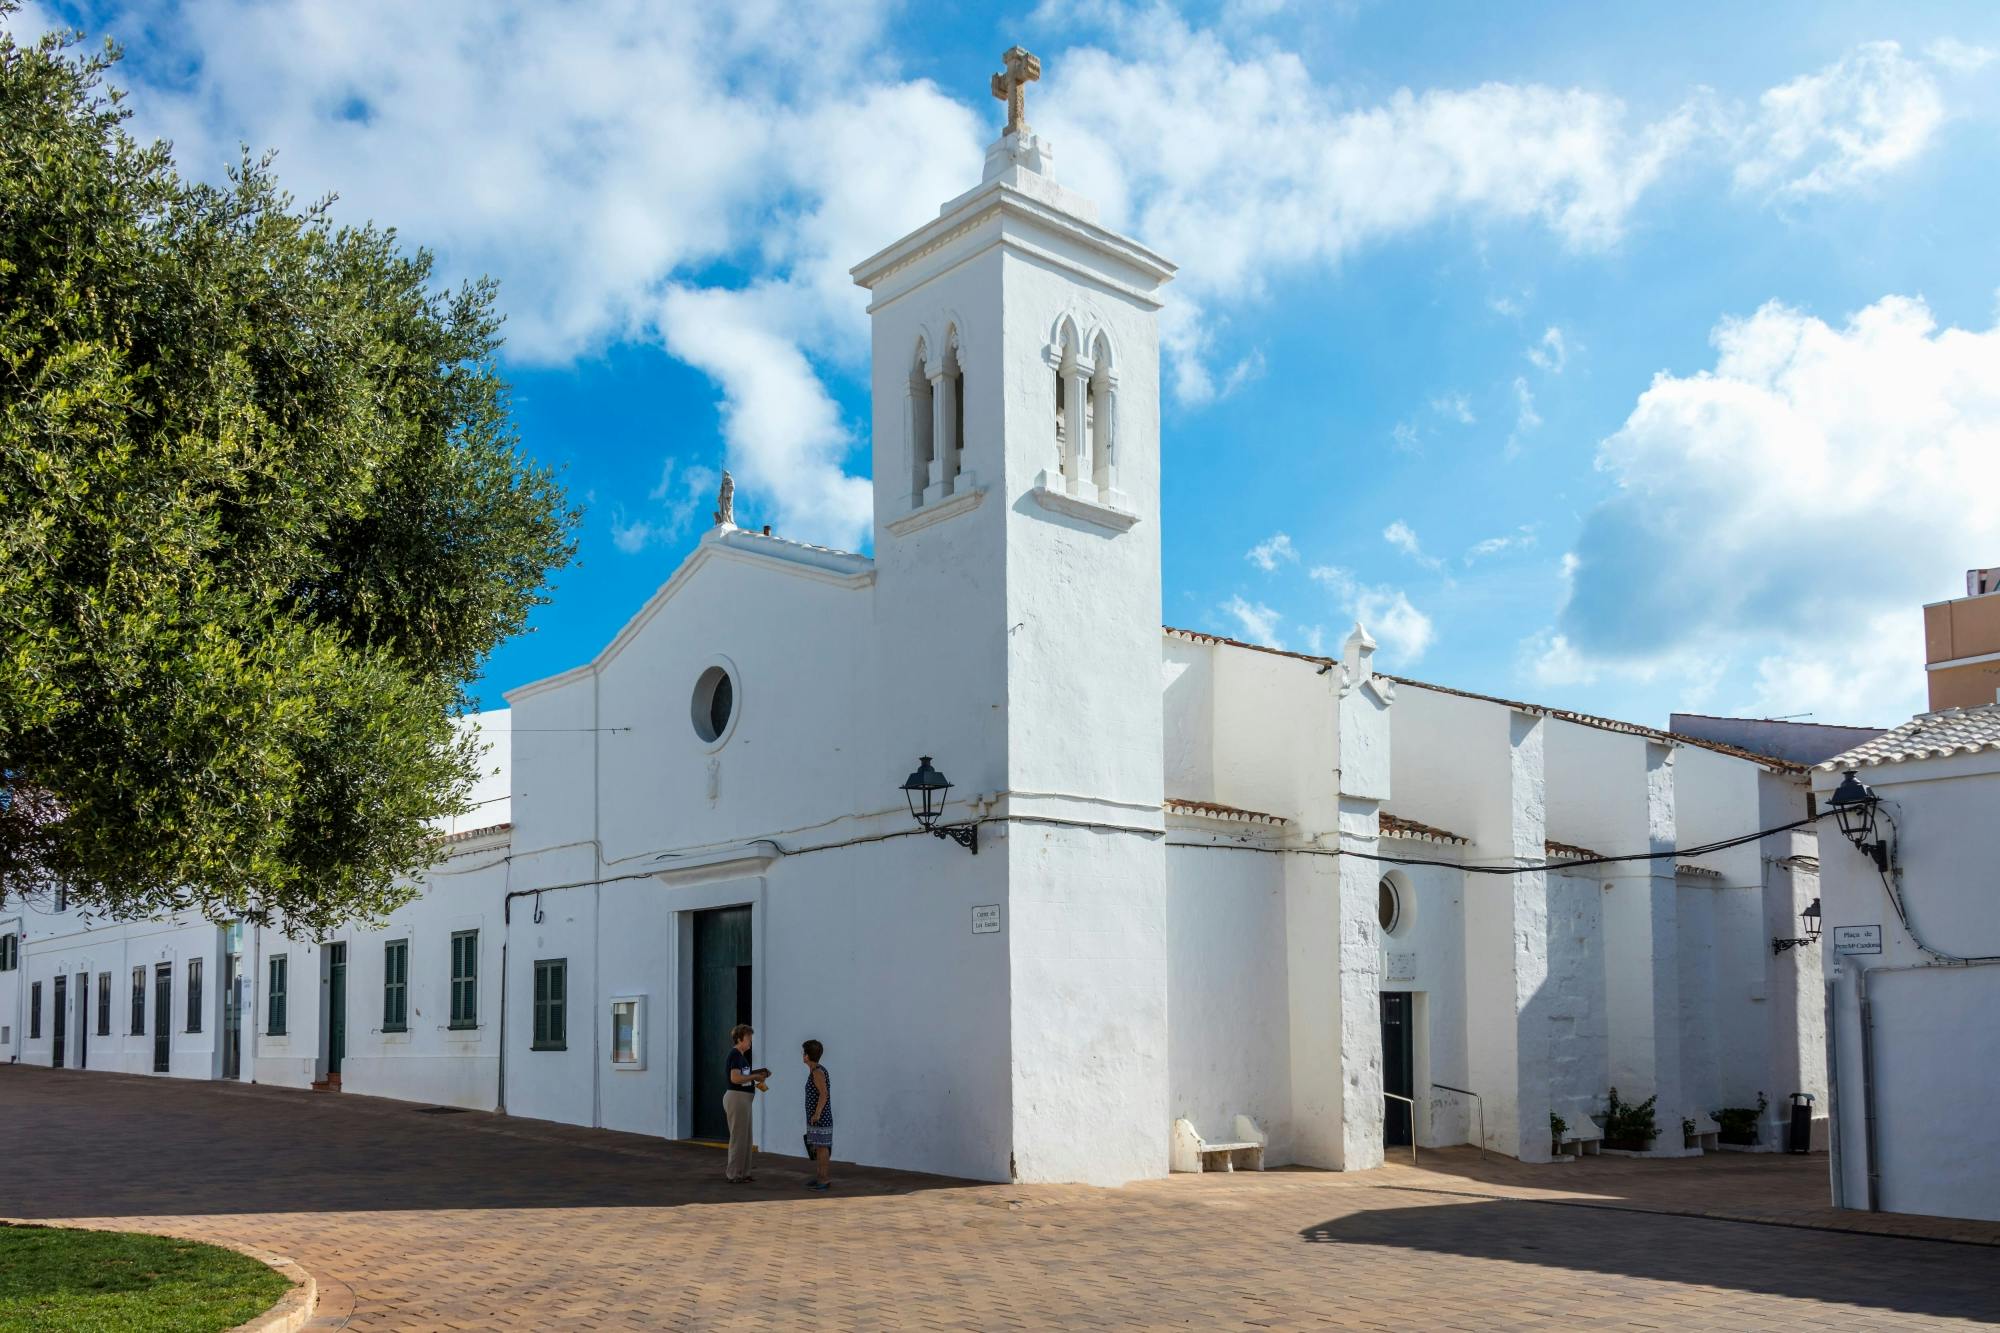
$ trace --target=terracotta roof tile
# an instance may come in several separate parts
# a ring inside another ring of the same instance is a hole
[[[1260,823],[1278,826],[1290,822],[1284,817],[1211,802],[1169,796],[1165,802],[1166,808],[1173,813],[1188,814],[1231,822]]]
[[[1602,855],[1592,850],[1554,840],[1545,840],[1545,857],[1552,861],[1567,861],[1597,859]]]
[[[1408,820],[1386,812],[1381,812],[1379,816],[1379,836],[1411,840],[1466,845],[1469,840],[1462,836],[1412,820]]]
[[[444,836],[441,841],[448,844],[460,843],[493,834],[511,831],[511,821],[468,830]]]

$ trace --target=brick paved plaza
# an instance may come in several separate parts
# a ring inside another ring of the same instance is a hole
[[[803,1191],[800,1160],[764,1158],[751,1186],[725,1187],[714,1150],[473,1113],[427,1114],[407,1103],[239,1086],[0,1067],[0,1125],[5,1125],[0,1215],[153,1230],[258,1247],[298,1259],[320,1283],[319,1328],[878,1327],[1572,1327],[1586,1324],[1691,1329],[1766,1327],[1913,1328],[2000,1321],[2000,1226],[1836,1215],[1824,1207],[1825,1159],[1729,1156],[1694,1162],[1593,1161],[1535,1170],[1457,1150],[1371,1172],[1178,1177],[1119,1190],[978,1185],[887,1172],[844,1170],[831,1197]],[[1909,1235],[1822,1230],[1878,1224]]]

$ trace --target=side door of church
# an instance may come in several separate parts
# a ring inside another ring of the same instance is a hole
[[[1410,992],[1386,992],[1381,992],[1381,1011],[1384,1091],[1406,1099],[1414,1096],[1414,995]],[[1412,1105],[1395,1097],[1384,1097],[1384,1143],[1386,1147],[1407,1146],[1412,1142]]]
[[[692,1138],[727,1141],[728,1129],[721,1100],[726,1086],[725,1068],[730,1048],[729,1031],[738,1023],[754,1024],[751,1014],[752,976],[752,938],[751,907],[745,905],[698,912],[694,915],[691,990]],[[772,1062],[752,1048],[759,1064],[768,1066]]]

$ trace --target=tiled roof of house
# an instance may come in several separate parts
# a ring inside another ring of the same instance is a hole
[[[1379,835],[1385,837],[1416,841],[1465,845],[1469,840],[1462,836],[1412,820],[1405,819],[1383,811],[1379,816]]]
[[[499,833],[511,832],[511,821],[467,830],[445,836],[440,840],[447,844],[457,844]]]
[[[2000,749],[2000,702],[1967,709],[1950,709],[1920,715],[1906,723],[1817,766],[1822,770],[1837,771],[1872,765]]]
[[[1257,823],[1273,825],[1283,825],[1289,822],[1285,817],[1267,813],[1248,810],[1217,803],[1169,796],[1165,802],[1167,810],[1173,813],[1191,815],[1230,822]]]
[[[1545,856],[1550,861],[1570,861],[1592,859],[1598,859],[1602,854],[1592,850],[1554,840],[1545,840]]]
[[[1676,868],[1677,874],[1718,879],[1723,878],[1723,872],[1706,867],[1690,863],[1677,863]]]

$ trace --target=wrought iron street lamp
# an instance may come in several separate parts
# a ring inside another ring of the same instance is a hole
[[[912,772],[901,787],[913,816],[924,830],[940,838],[949,838],[977,855],[977,823],[946,825],[940,822],[951,784],[933,765],[931,756],[922,756],[916,771]]]
[[[1871,789],[1859,781],[1854,771],[1848,770],[1829,801],[1841,831],[1858,850],[1871,857],[1879,870],[1887,872],[1889,862],[1887,841],[1877,837],[1877,808],[1881,801]]]

